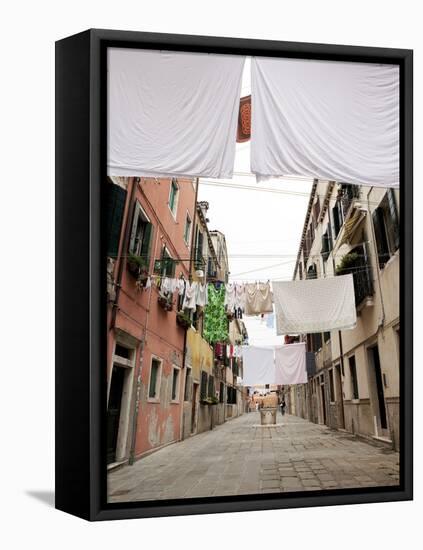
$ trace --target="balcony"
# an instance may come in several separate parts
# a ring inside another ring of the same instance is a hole
[[[346,217],[349,210],[352,204],[355,200],[360,198],[360,186],[356,185],[352,185],[342,184],[341,189],[341,195],[340,199],[344,218]]]
[[[342,257],[341,261],[336,270],[336,275],[343,275],[351,273],[353,277],[355,296],[355,301],[357,309],[360,310],[364,307],[373,305],[373,299],[372,299],[374,292],[372,272],[371,266],[368,259],[366,249],[364,245],[357,247],[347,254]]]

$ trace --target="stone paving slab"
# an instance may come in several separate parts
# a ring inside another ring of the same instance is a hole
[[[109,502],[123,502],[233,495],[335,489],[355,487],[393,486],[399,484],[399,454],[389,449],[373,445],[344,432],[337,432],[294,416],[279,416],[275,427],[259,427],[259,413],[252,412],[229,421],[213,430],[192,437],[164,448],[139,460],[132,466],[124,466],[108,473]]]

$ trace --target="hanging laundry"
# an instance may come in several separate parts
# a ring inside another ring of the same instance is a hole
[[[245,285],[241,284],[236,284],[235,287],[235,307],[238,311],[239,309],[243,312],[245,311],[246,303],[246,292]]]
[[[258,315],[262,313],[273,313],[272,294],[269,283],[254,283],[245,285],[246,304],[245,311],[245,315]]]
[[[185,295],[184,297],[182,309],[189,309],[196,310],[196,305],[197,289],[198,283],[195,281],[192,282],[186,281]]]
[[[184,294],[185,290],[185,280],[182,278],[181,278],[177,280],[177,287],[179,296],[181,296]]]
[[[275,347],[275,376],[274,383],[281,385],[298,384],[307,383],[306,358],[306,345],[304,341],[303,343],[298,343]]]
[[[225,297],[224,304],[227,308],[227,310],[232,312],[233,311],[235,307],[236,295],[236,285],[234,284],[229,283],[225,285]]]
[[[275,317],[273,312],[270,314],[266,315],[266,327],[269,328],[274,328],[274,323]]]
[[[236,145],[235,139],[239,112],[238,108],[245,57],[238,55],[199,53],[121,48],[108,48],[108,90],[109,98],[108,175],[156,177],[199,176],[217,178],[232,177]]]
[[[144,289],[146,290],[150,288],[152,283],[151,284],[151,279],[150,275],[147,279]]]
[[[224,286],[222,286],[218,289],[215,289],[213,285],[209,283],[208,288],[208,303],[204,311],[204,338],[210,343],[226,341],[228,338],[228,323],[224,304],[225,292]]]
[[[207,284],[198,283],[197,287],[197,291],[196,302],[197,306],[203,307],[207,305],[208,303],[208,284],[206,283]]]
[[[178,279],[174,278],[170,279],[170,292],[173,294],[177,288],[178,284]]]
[[[274,351],[273,347],[246,346],[242,346],[243,368],[243,385],[248,386],[271,384],[274,384],[275,376],[275,370]]]
[[[333,330],[342,330],[353,329],[356,325],[356,314],[353,278],[352,274],[318,279],[313,279],[285,282],[276,281],[272,282],[276,321],[276,331],[278,335],[323,332]]]
[[[162,280],[161,285],[161,289],[162,293],[170,293],[172,292],[171,287],[171,279],[167,277],[166,277]]]

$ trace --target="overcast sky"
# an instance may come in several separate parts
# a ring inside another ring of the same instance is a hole
[[[264,281],[275,279],[292,279],[301,234],[312,184],[312,180],[285,179],[271,180],[258,184],[253,176],[235,175],[232,180],[218,180],[200,179],[198,200],[209,201],[209,230],[217,229],[225,234],[229,258],[230,280],[244,282]],[[281,343],[281,337],[276,338],[276,331],[269,328],[258,318],[244,318],[250,338],[250,344],[269,344]],[[238,144],[235,162],[235,173],[250,173],[250,146],[248,142],[243,144]],[[249,58],[245,64],[241,96],[251,93],[250,83]],[[238,186],[248,186],[249,189],[218,186],[220,182]],[[263,189],[274,189],[276,192],[263,191]],[[289,193],[279,193],[285,190]]]

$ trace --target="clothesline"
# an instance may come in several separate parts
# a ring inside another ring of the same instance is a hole
[[[308,198],[310,197],[310,193],[298,191],[294,191],[262,187],[250,185],[230,183],[217,179],[207,178],[207,180],[200,179],[200,186],[203,185],[215,187],[221,187],[232,188],[242,190],[258,191],[291,196],[296,196]],[[380,205],[380,201],[374,201],[366,198],[362,201],[367,205],[368,204],[376,206]],[[316,193],[314,196],[322,199],[323,201],[326,197],[326,194]],[[335,202],[336,198],[331,198],[330,201]],[[362,186],[365,187],[370,189],[370,186]],[[358,203],[359,199],[357,199]]]

